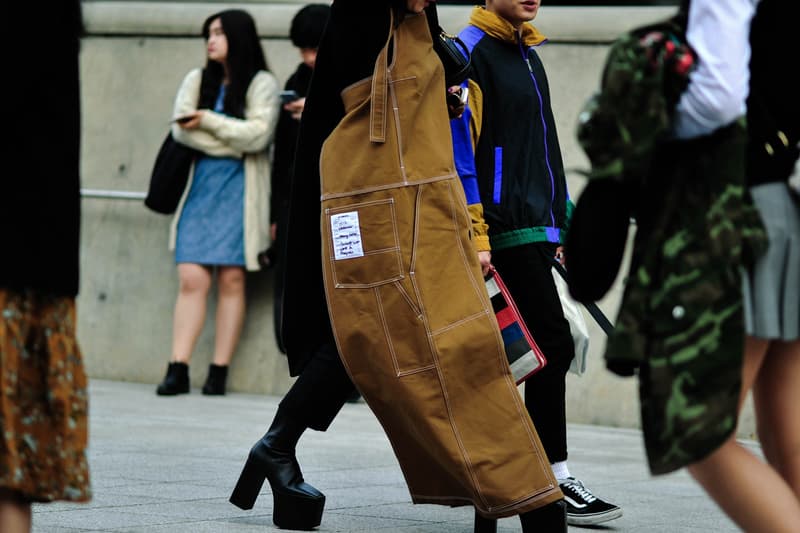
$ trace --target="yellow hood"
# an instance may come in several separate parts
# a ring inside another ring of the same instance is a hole
[[[517,43],[517,31],[512,24],[494,13],[487,10],[480,6],[476,6],[472,12],[470,18],[469,23],[486,32],[488,35],[497,39],[513,43]],[[524,23],[520,28],[521,41],[526,46],[534,46],[540,44],[547,38],[541,33],[530,23]]]

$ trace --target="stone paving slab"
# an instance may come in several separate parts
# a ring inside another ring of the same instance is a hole
[[[114,532],[136,533],[240,533],[276,531],[271,519],[272,503],[267,482],[253,511],[241,511],[227,501],[251,445],[264,433],[281,398],[237,393],[221,397],[206,397],[194,388],[191,394],[177,397],[157,397],[151,385],[99,380],[90,381],[90,465],[94,499],[88,504],[57,503],[34,505],[34,533]],[[319,532],[468,533],[472,531],[472,509],[411,504],[400,469],[382,429],[365,403],[347,404],[326,433],[306,432],[297,451],[306,479],[327,494],[326,509]],[[593,530],[613,532],[678,533],[734,532],[739,531],[684,471],[652,478],[646,467],[641,434],[637,430],[569,424],[570,470],[598,495],[624,508],[622,518],[591,528],[569,527],[570,533]],[[499,520],[499,533],[521,531],[517,518]],[[747,442],[757,454],[758,445]]]

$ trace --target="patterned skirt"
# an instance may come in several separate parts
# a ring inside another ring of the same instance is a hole
[[[86,501],[91,498],[86,450],[88,437],[88,411],[87,382],[80,350],[75,337],[75,304],[73,298],[50,296],[31,291],[19,292],[0,288],[0,427],[0,487],[18,492],[27,500],[43,502],[58,500]]]

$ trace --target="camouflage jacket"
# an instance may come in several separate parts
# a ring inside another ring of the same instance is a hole
[[[699,460],[718,447],[736,428],[744,335],[742,315],[741,272],[766,245],[766,233],[744,185],[744,159],[746,136],[743,124],[735,123],[704,137],[682,141],[664,141],[656,147],[649,171],[639,184],[639,204],[634,208],[637,227],[631,266],[616,327],[608,342],[605,356],[608,368],[621,375],[639,374],[643,429],[650,468],[653,474],[665,473]]]
[[[675,106],[689,82],[689,74],[696,67],[697,55],[685,39],[686,14],[680,10],[676,15],[663,21],[634,29],[620,36],[611,46],[604,66],[600,89],[585,104],[578,118],[577,139],[591,162],[591,170],[583,173],[590,179],[607,178],[636,180],[646,171],[657,143],[669,137]]]

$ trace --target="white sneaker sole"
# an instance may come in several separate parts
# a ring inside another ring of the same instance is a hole
[[[578,514],[567,514],[567,523],[570,525],[582,526],[591,525],[595,525],[619,518],[623,515],[623,510],[620,508],[616,508],[605,512],[588,515]]]

